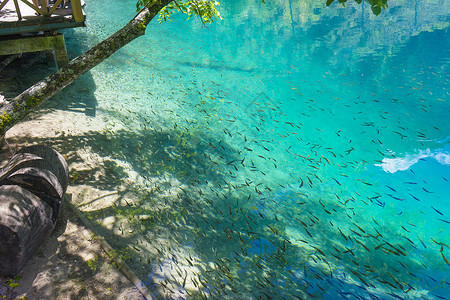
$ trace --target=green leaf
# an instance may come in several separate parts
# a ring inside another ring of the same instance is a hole
[[[9,279],[7,284],[12,288],[15,288],[19,286],[19,283],[12,279]]]
[[[327,0],[326,5],[327,6],[332,5],[330,4],[334,2],[334,0]]]
[[[372,6],[371,8],[373,13],[376,15],[379,15],[381,12],[381,7],[379,6]]]

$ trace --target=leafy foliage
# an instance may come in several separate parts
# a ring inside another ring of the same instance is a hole
[[[188,15],[188,19],[193,16],[199,16],[204,23],[209,23],[213,22],[218,19],[221,20],[222,18],[219,12],[215,7],[220,5],[218,1],[203,0],[174,0],[163,8],[160,12],[158,20],[160,23],[167,20],[170,20],[170,17],[174,12],[179,11]],[[138,0],[137,5],[138,10],[142,9],[144,5],[155,3],[159,0]]]
[[[214,0],[173,0],[160,11],[158,20],[160,23],[164,21],[170,20],[170,17],[174,12],[179,11],[188,15],[188,19],[194,16],[200,17],[203,23],[210,23],[222,19],[220,12],[215,8],[221,4]],[[375,15],[379,15],[381,13],[381,9],[387,8],[387,0],[365,0],[370,3],[372,11]],[[138,0],[136,5],[138,10],[140,10],[146,5],[152,5],[153,3],[157,3],[162,0]],[[325,5],[330,6],[335,0],[327,0]],[[344,6],[347,0],[337,0]],[[361,4],[363,0],[353,0],[360,4]],[[265,3],[265,0],[260,0],[264,3]]]
[[[14,288],[18,287],[19,285],[19,281],[21,278],[21,276],[17,276],[14,278],[10,278],[8,281],[8,283],[9,287]]]
[[[375,15],[379,15],[380,14],[382,9],[386,9],[388,7],[387,0],[366,0],[371,6],[372,11]],[[326,4],[327,6],[331,5],[334,1],[335,0],[327,0]],[[341,3],[344,7],[347,0],[338,0],[340,4]],[[354,0],[359,4],[361,4],[363,0]]]

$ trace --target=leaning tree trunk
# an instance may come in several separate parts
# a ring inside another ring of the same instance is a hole
[[[4,136],[6,130],[22,120],[31,111],[58,92],[73,82],[85,73],[113,54],[115,52],[136,38],[145,34],[146,27],[151,20],[158,14],[161,9],[173,0],[160,0],[147,3],[139,13],[124,27],[83,54],[72,60],[69,64],[32,86],[10,101],[4,104],[0,109],[0,136]]]

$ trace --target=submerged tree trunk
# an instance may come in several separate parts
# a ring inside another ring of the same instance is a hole
[[[136,38],[145,34],[146,27],[151,20],[158,14],[161,9],[173,0],[161,0],[154,3],[145,5],[143,9],[124,27],[83,54],[72,60],[69,64],[32,86],[10,101],[4,103],[0,110],[0,136],[4,136],[6,130],[22,120],[30,112],[42,103],[64,88],[69,85],[89,70],[97,65],[110,56],[115,52]]]

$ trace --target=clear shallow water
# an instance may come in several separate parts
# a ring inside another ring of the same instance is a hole
[[[114,150],[107,153],[112,159],[124,161],[136,172],[136,181],[126,182],[135,195],[133,204],[114,209],[133,234],[112,238],[112,243],[129,245],[126,258],[155,296],[171,298],[270,298],[373,299],[441,299],[450,294],[449,267],[450,186],[449,65],[449,1],[397,2],[379,16],[371,16],[368,6],[355,6],[324,8],[324,3],[283,1],[260,4],[253,1],[225,1],[220,8],[225,20],[204,28],[198,21],[178,15],[169,23],[149,25],[146,36],[137,40],[94,69],[78,83],[77,97],[94,93],[95,113],[104,115],[112,125],[122,121],[124,128],[106,138]],[[67,45],[75,54],[87,49],[125,24],[134,14],[134,1],[87,1],[88,28],[67,32]],[[89,217],[101,219],[103,212],[93,213]],[[68,97],[71,87],[58,97]]]

